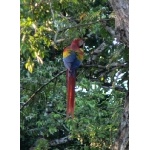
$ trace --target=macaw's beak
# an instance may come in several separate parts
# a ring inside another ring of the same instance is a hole
[[[82,45],[79,46],[79,48],[83,48],[85,46],[85,42],[83,41]]]

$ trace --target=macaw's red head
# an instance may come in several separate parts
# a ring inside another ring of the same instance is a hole
[[[74,50],[76,50],[80,48],[80,45],[81,47],[84,43],[84,41],[82,39],[78,38],[77,38],[73,40],[70,47]]]

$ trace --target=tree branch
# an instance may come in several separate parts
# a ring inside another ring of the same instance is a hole
[[[95,22],[92,22],[84,24],[80,24],[70,27],[62,28],[64,29],[60,30],[61,31],[74,28],[85,26],[94,24],[100,22],[100,20],[99,20]]]
[[[111,68],[120,67],[125,67],[128,65],[126,63],[122,64],[116,63],[111,63],[113,64],[109,64],[105,66],[93,64],[87,64],[82,66],[86,68],[91,67],[95,67],[101,69],[107,69],[107,70]]]
[[[111,29],[113,28],[108,26],[106,21],[104,19],[102,22],[103,27],[107,30],[105,31],[107,31],[113,36],[115,36],[115,30]]]
[[[121,92],[126,92],[125,88],[121,87],[122,86],[116,85],[114,87],[113,83],[111,84],[107,83],[104,83],[102,86],[103,88],[108,89],[114,89]]]
[[[92,57],[89,58],[88,61],[89,62],[96,60],[96,59],[99,55],[97,54],[99,54],[104,50],[106,46],[105,42],[104,42],[98,46],[91,54],[92,54]]]
[[[56,146],[57,145],[66,143],[72,140],[69,135],[68,136],[58,139],[53,140],[49,142],[50,146]]]
[[[64,70],[59,73],[49,81],[41,86],[42,87],[38,88],[38,90],[32,94],[30,98],[25,102],[27,103],[24,103],[20,109],[21,110],[27,105],[28,105],[29,102],[34,98],[36,94],[40,92],[44,87],[54,80],[59,76],[65,72],[67,70]]]
[[[58,145],[67,143],[73,140],[69,134],[68,136],[62,137],[63,138],[53,140],[49,142],[49,141],[48,142],[49,146],[53,147],[51,146],[57,146]],[[47,140],[49,139],[42,138],[38,138],[40,139],[37,139],[34,145],[35,147],[32,146],[32,148],[31,146],[29,150],[35,150],[37,145],[37,141],[40,140]]]
[[[59,40],[61,41],[58,40],[57,42],[56,38],[60,31],[61,32],[62,32],[66,30],[80,27],[91,25],[97,23],[104,22],[102,21],[111,20],[109,19],[100,19],[102,20],[97,20],[97,21],[83,24],[79,24],[69,27],[64,28],[60,30],[57,30],[55,34],[55,38],[54,42],[57,43],[64,41],[64,39]]]

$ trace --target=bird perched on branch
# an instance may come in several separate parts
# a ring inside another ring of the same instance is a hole
[[[75,88],[76,74],[76,70],[81,64],[83,60],[84,53],[82,48],[84,44],[84,41],[82,39],[78,38],[72,41],[71,45],[65,48],[63,52],[63,60],[64,64],[67,69],[66,75],[67,85],[67,119],[70,115],[73,119],[74,115],[74,111],[75,99]]]

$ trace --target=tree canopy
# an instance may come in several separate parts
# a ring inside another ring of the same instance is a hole
[[[118,131],[122,113],[125,98],[128,91],[128,45],[121,39],[118,41],[115,35],[115,15],[110,3],[106,0],[33,0],[21,0],[20,3],[20,74],[20,97],[20,118],[21,150],[33,149],[38,150],[58,149],[62,150],[67,149],[94,149],[92,150],[101,149],[111,149],[116,138]],[[62,53],[64,48],[69,45],[73,39],[79,37],[85,39],[85,48],[84,46],[85,57],[82,65],[77,71],[76,91],[75,102],[75,119],[66,119],[66,72],[62,59]]]

